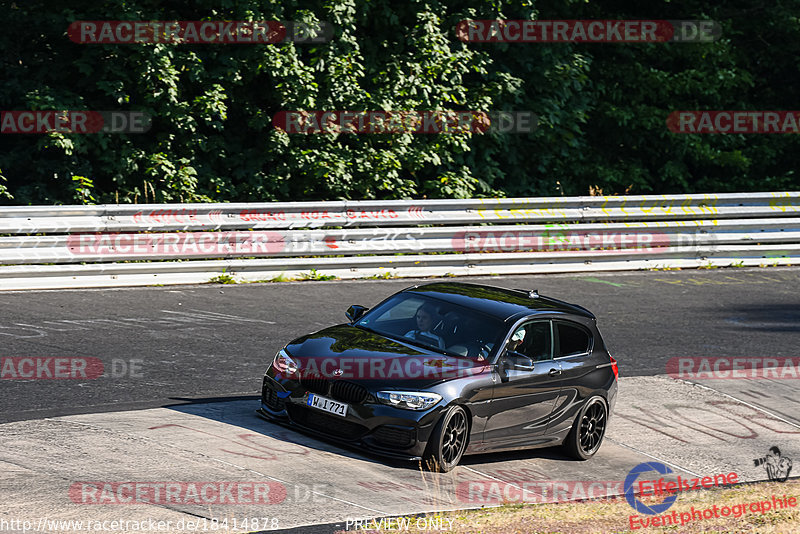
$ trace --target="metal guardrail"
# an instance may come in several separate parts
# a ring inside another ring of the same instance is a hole
[[[0,207],[0,289],[21,289],[200,283],[224,273],[241,281],[250,281],[332,275],[341,278],[564,272],[683,267],[800,263],[800,192],[737,194],[396,201],[356,201],[275,203]]]

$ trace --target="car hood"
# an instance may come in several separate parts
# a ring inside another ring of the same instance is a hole
[[[329,378],[356,381],[368,387],[374,385],[389,389],[422,388],[445,381],[486,372],[489,368],[488,363],[460,356],[447,355],[346,324],[326,328],[318,332],[301,337],[289,343],[285,349],[298,364],[301,376],[323,376]]]

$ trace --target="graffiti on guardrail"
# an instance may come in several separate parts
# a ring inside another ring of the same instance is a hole
[[[198,262],[164,263],[163,272],[148,262],[122,263],[127,260],[160,260],[240,258],[248,273],[244,278],[266,279],[284,272],[337,265],[335,275],[347,278],[385,272],[386,254],[398,255],[390,260],[393,276],[493,273],[531,273],[556,270],[595,271],[599,261],[614,269],[706,266],[735,266],[791,264],[797,259],[797,234],[788,215],[800,209],[800,192],[775,192],[771,193],[540,198],[388,201],[349,201],[213,205],[73,206],[11,206],[0,215],[0,261],[5,279],[2,289],[79,286],[106,283],[139,285],[161,280],[168,269],[170,283],[203,282],[209,278],[198,270]],[[522,252],[537,250],[562,253],[555,262],[531,262],[532,255],[484,255],[475,263],[456,254],[431,257],[424,263],[409,253]],[[650,279],[656,282],[681,284],[730,283],[721,275],[714,280],[686,278],[680,280]],[[360,255],[357,266],[345,269],[343,260],[324,257]],[[250,258],[284,257],[286,262],[250,262]],[[275,232],[274,239],[248,232]],[[204,264],[216,273],[221,264],[208,262]],[[109,260],[119,263],[88,265]],[[36,267],[30,270],[18,267],[23,264]]]
[[[206,213],[200,212],[196,209],[162,209],[160,210],[153,210],[148,212],[140,211],[136,213],[132,216],[134,222],[141,224],[147,223],[160,224],[168,224],[172,223],[183,224],[203,223],[210,222],[220,224],[231,215],[227,215],[221,210],[213,210]]]
[[[310,222],[314,221],[323,222],[340,222],[344,224],[356,221],[382,221],[396,219],[400,216],[394,209],[383,208],[370,210],[347,209],[343,211],[335,211],[322,209],[297,211],[255,209],[251,210],[241,210],[238,215],[239,220],[249,222],[290,221]]]

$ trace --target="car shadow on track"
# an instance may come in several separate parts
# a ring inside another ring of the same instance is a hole
[[[325,441],[299,429],[286,426],[276,422],[269,421],[259,416],[255,411],[259,406],[259,396],[238,396],[240,397],[190,398],[170,398],[182,403],[162,406],[165,408],[219,422],[233,427],[224,431],[232,437],[241,435],[240,430],[244,429],[267,438],[297,446],[338,455],[372,463],[383,463],[387,465],[394,465],[390,462],[384,462],[383,459],[358,450],[353,446],[333,441]],[[397,462],[398,467],[404,462]],[[404,464],[412,465],[411,461]]]
[[[163,406],[166,408],[230,425],[235,428],[224,430],[232,436],[242,435],[239,430],[243,429],[268,438],[297,446],[396,468],[420,470],[420,461],[397,460],[360,450],[357,446],[332,440],[328,441],[294,427],[288,427],[276,422],[269,421],[257,415],[256,410],[259,406],[259,396],[239,396],[235,397],[192,398],[170,398],[181,403]],[[460,464],[468,467],[474,465],[495,463],[536,458],[543,459],[572,461],[569,457],[561,453],[559,446],[538,449],[477,454],[464,456]]]

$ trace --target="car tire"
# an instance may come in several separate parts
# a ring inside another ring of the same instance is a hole
[[[466,448],[469,429],[469,423],[467,413],[462,407],[457,405],[451,407],[438,421],[429,440],[424,457],[424,465],[428,470],[436,472],[449,472],[459,463]]]
[[[608,410],[605,400],[599,396],[594,396],[587,400],[574,422],[572,427],[564,442],[564,447],[567,454],[572,457],[579,460],[587,460],[595,454],[602,443],[608,423]]]

